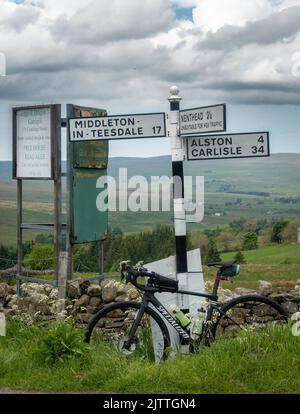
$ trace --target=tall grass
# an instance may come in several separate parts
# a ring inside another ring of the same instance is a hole
[[[81,348],[84,352],[67,352],[68,357],[62,357],[60,351],[65,348],[59,346],[58,358],[46,358],[46,355],[53,355],[53,346],[42,348],[54,337],[55,344],[60,336],[56,334],[61,330],[64,337],[67,331],[73,339],[66,344],[68,349],[78,349],[78,338],[83,338],[83,332],[71,327],[63,328],[50,328],[34,326],[29,327],[15,321],[9,321],[7,336],[0,338],[0,388],[7,388],[48,392],[85,391],[131,393],[176,393],[180,394],[197,393],[300,393],[300,355],[299,350],[300,338],[294,337],[289,326],[275,326],[260,334],[242,334],[239,338],[215,342],[212,347],[203,349],[200,354],[175,358],[159,364],[152,363],[144,358],[128,359],[118,353],[106,343],[101,342],[87,348]],[[41,361],[41,351],[44,357]]]

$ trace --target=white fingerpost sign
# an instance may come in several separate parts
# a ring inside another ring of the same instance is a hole
[[[269,137],[269,132],[255,132],[253,133],[230,134],[214,135],[207,135],[191,137],[186,138],[187,142],[187,160],[201,160],[222,159],[239,158],[262,157],[266,157],[270,156]]]
[[[202,133],[206,133],[221,132],[226,131],[226,104],[222,104],[218,105],[184,110],[180,111],[180,135],[182,136],[198,134]]]
[[[79,118],[73,118],[69,119],[69,131],[70,141],[74,142],[94,140],[110,140],[129,139],[152,138],[157,138],[166,137],[166,130],[165,113],[155,113],[151,114],[116,115],[113,116],[103,117]]]
[[[18,109],[15,110],[14,131],[14,155],[16,166],[16,178],[23,179],[52,179],[52,154],[51,131],[51,106],[47,107],[42,107]]]

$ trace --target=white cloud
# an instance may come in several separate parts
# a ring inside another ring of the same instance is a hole
[[[63,100],[105,101],[112,108],[118,108],[121,101],[129,100],[128,105],[143,110],[152,109],[167,92],[169,85],[177,83],[194,96],[200,96],[204,103],[213,103],[217,99],[222,101],[248,103],[256,102],[291,103],[300,103],[298,78],[292,75],[293,57],[300,50],[299,26],[296,19],[300,10],[288,8],[299,4],[299,0],[225,0],[175,0],[112,0],[108,2],[104,0],[26,0],[24,4],[17,5],[7,0],[0,0],[0,50],[7,55],[7,71],[9,76],[0,82],[0,100],[38,101]],[[194,6],[194,22],[185,20],[177,21],[172,14],[174,4],[184,7]]]
[[[136,39],[148,37],[161,31],[166,31],[172,23],[173,13],[168,0],[143,0],[143,2],[138,2],[135,0],[111,0],[108,2],[103,0],[90,2],[88,5],[82,6],[69,18],[63,16],[58,19],[53,26],[52,31],[57,39],[65,39],[73,43],[91,44],[96,44],[100,45],[107,41],[125,39]]]

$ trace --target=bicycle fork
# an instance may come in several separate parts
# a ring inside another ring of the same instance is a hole
[[[144,314],[146,310],[148,305],[148,301],[143,300],[141,304],[141,306],[137,313],[136,312],[135,318],[131,327],[129,333],[127,340],[123,343],[123,348],[127,350],[130,350],[130,348],[133,343],[136,333],[141,321]]]

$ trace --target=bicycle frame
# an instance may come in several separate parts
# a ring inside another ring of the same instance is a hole
[[[183,342],[191,340],[191,336],[187,329],[179,324],[175,318],[174,318],[154,295],[159,292],[153,288],[153,291],[150,290],[144,291],[143,297],[140,310],[137,313],[134,321],[131,327],[128,337],[127,341],[124,343],[124,347],[130,347],[130,345],[133,340],[139,325],[146,310],[150,303],[156,310],[160,315],[161,315],[163,319],[170,323],[172,327],[176,330],[180,337]],[[221,278],[218,272],[213,289],[212,294],[201,293],[189,291],[179,290],[175,292],[169,292],[172,293],[183,294],[183,295],[200,297],[204,298],[209,299],[210,303],[207,313],[206,324],[211,320],[214,310],[217,310],[220,315],[223,313],[218,306],[218,297],[217,293],[221,279]]]

